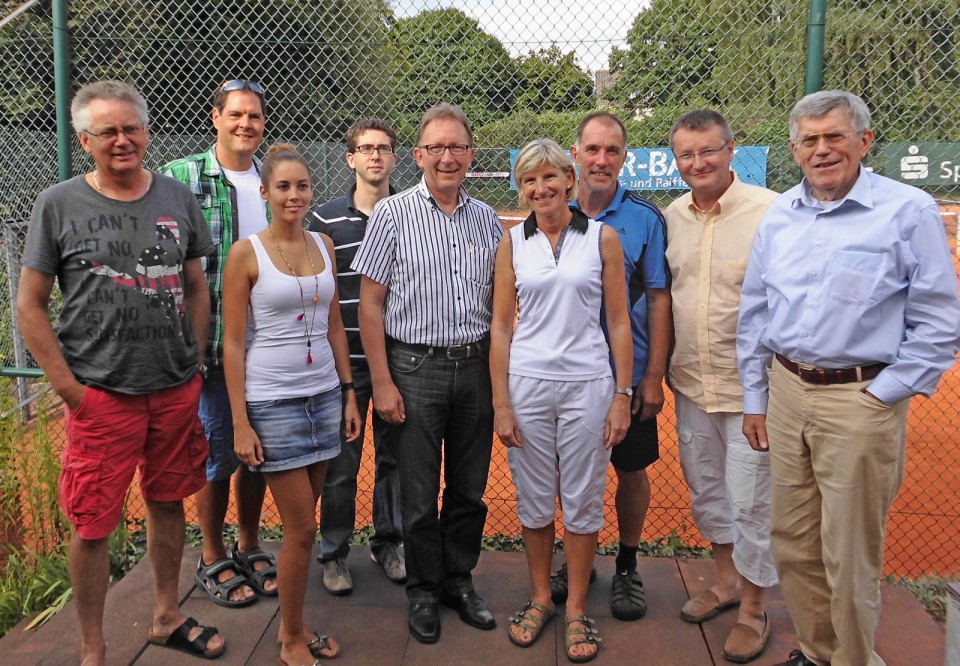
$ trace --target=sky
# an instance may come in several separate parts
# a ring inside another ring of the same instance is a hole
[[[422,11],[451,7],[458,9],[477,21],[485,31],[499,39],[514,57],[548,47],[555,41],[563,52],[576,51],[579,65],[588,70],[606,69],[612,48],[626,46],[626,35],[637,13],[647,4],[645,0],[392,0],[391,5],[399,17],[410,17]]]

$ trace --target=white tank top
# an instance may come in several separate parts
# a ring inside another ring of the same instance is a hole
[[[307,232],[324,257],[325,267],[319,274],[319,299],[314,315],[313,298],[317,288],[312,274],[298,278],[303,289],[303,303],[295,276],[277,269],[257,235],[250,237],[257,258],[259,277],[250,294],[250,318],[252,322],[253,338],[248,345],[246,357],[246,399],[251,402],[311,396],[338,387],[339,383],[331,348],[327,339],[330,305],[334,292],[332,262],[318,233]],[[312,326],[311,364],[307,362],[307,339],[303,322],[309,332]],[[303,320],[297,319],[306,308]]]
[[[524,239],[524,225],[520,224],[510,229],[510,235],[519,306],[519,314],[510,349],[509,374],[561,381],[577,381],[612,377],[607,344],[601,329],[600,312],[602,301],[602,263],[599,240],[602,224],[590,219],[585,234],[568,228],[557,263],[546,235],[539,231]]]

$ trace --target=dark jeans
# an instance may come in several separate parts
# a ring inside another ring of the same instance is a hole
[[[355,525],[357,484],[357,477],[361,464],[365,424],[361,422],[360,438],[352,442],[345,441],[341,422],[341,453],[330,461],[321,497],[320,526],[321,539],[319,557],[322,562],[348,556]],[[395,437],[391,433],[390,426],[374,412],[372,417],[375,463],[375,475],[372,507],[374,534],[371,539],[371,551],[378,556],[385,545],[401,543],[399,471],[397,466]],[[356,400],[362,420],[366,416],[372,393],[369,369],[352,367],[352,375],[356,390]]]
[[[404,401],[406,422],[397,428],[397,447],[400,472],[403,533],[408,578],[406,588],[410,603],[437,602],[443,586],[455,593],[474,589],[471,572],[478,562],[487,508],[483,499],[490,463],[493,429],[492,397],[488,361],[485,354],[461,360],[449,360],[442,352],[426,353],[411,350],[399,343],[391,343],[388,355],[392,377]],[[444,486],[441,510],[436,509],[440,491],[441,459],[443,463]]]

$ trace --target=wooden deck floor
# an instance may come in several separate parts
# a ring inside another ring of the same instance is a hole
[[[409,637],[406,626],[406,599],[402,586],[393,585],[370,560],[367,548],[354,548],[348,561],[354,580],[354,593],[337,599],[322,590],[319,565],[313,563],[306,601],[308,625],[337,637],[344,651],[337,663],[388,666],[472,665],[530,666],[566,664],[561,623],[554,620],[538,643],[526,651],[510,644],[506,632],[507,618],[521,608],[528,595],[524,554],[484,552],[474,576],[477,590],[488,602],[498,621],[497,629],[486,633],[464,625],[452,610],[441,608],[442,636],[436,645],[421,645]],[[719,656],[723,643],[737,616],[732,610],[701,626],[681,622],[678,611],[686,599],[711,583],[713,562],[646,558],[639,563],[649,606],[647,617],[629,624],[612,619],[608,609],[613,558],[598,557],[599,581],[590,588],[589,606],[604,640],[595,665],[697,666],[727,663]],[[183,613],[197,617],[203,623],[218,626],[228,645],[226,654],[215,663],[225,666],[276,664],[279,653],[276,637],[279,620],[276,599],[262,599],[247,609],[229,610],[216,606],[194,587],[192,574],[198,555],[196,549],[185,553],[181,576]],[[208,662],[145,644],[150,621],[151,573],[144,561],[110,590],[107,601],[108,662],[113,665],[161,666]],[[901,588],[885,589],[877,650],[889,666],[941,666],[944,662],[945,630],[928,616],[911,594]],[[0,664],[77,665],[78,631],[73,604],[36,632],[24,632],[19,626],[0,641]],[[781,662],[796,645],[791,623],[778,588],[772,591],[768,612],[774,627],[766,652],[753,663],[762,666]]]

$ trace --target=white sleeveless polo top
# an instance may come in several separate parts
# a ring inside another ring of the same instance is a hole
[[[601,328],[600,315],[602,300],[602,259],[600,253],[600,235],[603,224],[589,219],[585,233],[569,227],[565,233],[558,262],[545,235],[537,229],[529,238],[524,238],[524,223],[513,227],[510,232],[519,308],[519,316],[510,347],[509,373],[548,380],[575,381],[612,377],[607,344]]]

